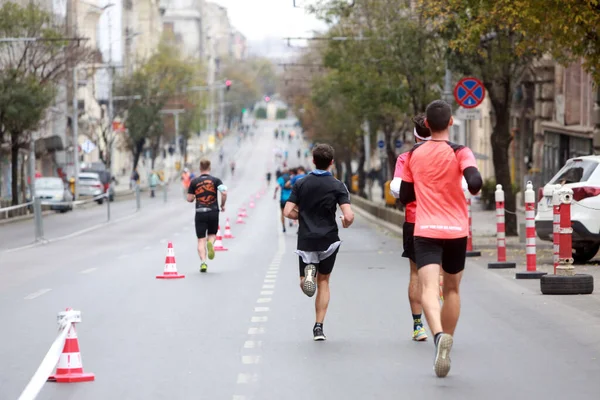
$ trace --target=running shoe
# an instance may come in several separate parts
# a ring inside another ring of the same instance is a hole
[[[203,262],[200,267],[200,272],[203,273],[207,272],[207,264]]]
[[[453,343],[453,339],[451,335],[442,332],[436,344],[435,351],[436,351],[434,363],[434,371],[438,377],[446,377],[450,371],[451,365],[450,353],[452,348]]]
[[[313,330],[313,340],[316,341],[325,341],[326,339],[326,337],[323,332],[323,328],[320,326],[315,326]]]
[[[315,276],[317,271],[315,266],[309,263],[304,270],[305,274],[305,278],[302,287],[303,292],[309,297],[311,297],[315,294],[316,290]]]
[[[208,258],[211,260],[213,260],[215,255],[213,243],[209,241],[207,242],[207,246]]]
[[[422,326],[417,329],[414,330],[413,335],[412,337],[414,341],[423,341],[427,340],[428,336],[424,327]]]

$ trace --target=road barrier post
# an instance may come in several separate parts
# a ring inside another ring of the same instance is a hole
[[[553,200],[555,195],[559,203],[559,212],[560,218],[558,236],[559,234],[559,246],[558,263],[555,274],[542,276],[540,282],[540,287],[542,294],[561,294],[565,295],[570,294],[589,294],[593,293],[594,285],[594,280],[592,275],[584,274],[576,274],[573,264],[572,247],[571,204],[573,200],[573,191],[569,188],[563,186],[554,188]]]
[[[107,222],[109,222],[111,218],[110,199],[108,191],[106,194],[107,212]]]
[[[497,239],[497,262],[493,263],[488,263],[488,269],[501,269],[516,268],[516,264],[511,262],[506,262],[506,249],[505,226],[505,210],[504,205],[505,199],[504,192],[501,185],[499,183],[496,187],[495,197],[496,205]]]
[[[526,214],[526,222],[525,226],[526,234],[526,271],[516,273],[516,279],[539,279],[547,273],[541,271],[537,271],[536,248],[535,214],[535,191],[534,193],[532,182],[528,180],[524,194]]]
[[[553,258],[554,274],[556,274],[559,263],[560,233],[560,200],[558,195],[558,191],[561,186],[559,185],[555,185],[552,195],[553,219]]]
[[[34,211],[35,237],[36,242],[43,240],[43,221],[41,203],[41,199],[35,195],[33,207]]]
[[[472,236],[472,224],[471,195],[467,189],[464,192],[466,198],[468,214],[468,235],[467,248],[466,257],[477,257],[481,256],[481,251],[473,251]]]
[[[136,210],[139,211],[141,207],[140,201],[141,203],[140,194],[140,189],[139,185],[136,184],[135,188],[136,204]]]

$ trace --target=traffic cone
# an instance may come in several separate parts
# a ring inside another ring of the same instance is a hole
[[[239,212],[238,213],[238,217],[246,217],[248,216],[246,212],[243,208],[240,208]]]
[[[249,204],[250,209],[251,208],[254,208],[255,207],[255,203],[251,200]]]
[[[260,199],[260,193],[257,193],[256,195],[256,199]]]
[[[234,237],[231,232],[231,226],[230,228],[229,218],[227,218],[226,221],[224,238],[229,239],[233,239]]]
[[[83,369],[81,356],[79,348],[78,340],[74,324],[71,324],[65,340],[63,350],[56,367],[56,372],[48,378],[48,381],[63,383],[81,382],[94,381],[96,376],[92,373],[84,373]]]
[[[220,231],[220,227],[219,227],[213,247],[215,251],[228,251],[228,249],[223,246],[221,233]]]
[[[241,217],[238,213],[238,217],[236,221],[236,224],[245,224],[245,222],[242,217],[242,215]]]
[[[157,275],[156,278],[159,279],[174,279],[185,278],[185,275],[179,274],[177,272],[175,256],[173,247],[172,242],[168,243],[167,255],[165,261],[165,265],[164,270],[162,275]]]

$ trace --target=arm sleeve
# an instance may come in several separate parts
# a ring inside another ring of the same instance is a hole
[[[457,154],[457,157],[459,162],[460,168],[467,183],[468,189],[471,194],[475,195],[481,190],[483,183],[481,175],[478,170],[475,158],[471,150],[465,147],[460,150]]]
[[[343,182],[339,182],[339,186],[338,190],[336,194],[336,198],[338,205],[348,204],[352,203],[350,201],[349,192],[346,186]]]
[[[400,187],[402,182],[402,177],[406,159],[409,153],[404,153],[398,156],[396,164],[394,173],[394,177],[390,184],[390,191],[393,197],[397,199],[399,198]]]
[[[406,205],[414,201],[416,201],[416,196],[414,188],[414,183],[412,182],[408,182],[403,180],[400,187],[399,198],[400,202],[405,205]]]

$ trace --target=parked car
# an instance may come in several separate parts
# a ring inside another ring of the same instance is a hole
[[[70,192],[61,178],[55,177],[43,177],[35,179],[35,194],[46,204],[50,204],[51,210],[55,210],[63,213],[73,209],[72,204],[60,204],[63,203],[72,203],[73,198]]]
[[[89,168],[85,168],[81,170],[81,172],[90,173],[97,173],[103,185],[104,191],[109,193],[109,201],[114,201],[115,194],[113,182],[113,179],[109,171],[105,170],[100,170]]]
[[[573,200],[571,208],[571,219],[573,231],[572,237],[573,243],[573,257],[576,262],[581,263],[589,261],[597,254],[600,247],[600,167],[600,156],[586,156],[569,159],[566,163],[544,188],[540,190],[537,214],[535,218],[536,233],[541,240],[553,241],[553,218],[552,195],[554,185],[560,184],[573,190]]]
[[[88,172],[84,173],[79,173],[79,195],[85,197],[89,196],[93,197],[98,196],[105,193],[104,188],[98,173],[93,173]],[[103,204],[104,198],[100,198],[95,201],[99,204]]]

